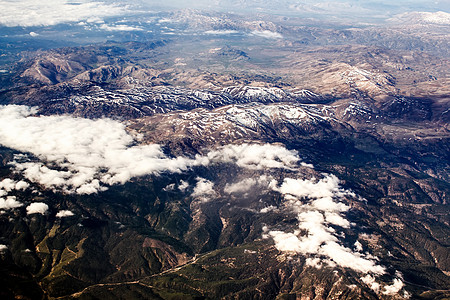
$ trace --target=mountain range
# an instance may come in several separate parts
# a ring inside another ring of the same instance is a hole
[[[259,17],[186,10],[159,14],[151,26],[162,31],[140,41],[113,41],[20,52],[20,44],[7,48],[18,57],[2,61],[0,79],[0,295],[5,299],[436,299],[450,298],[449,213],[450,167],[448,23],[436,22],[352,27],[315,20],[263,15]]]

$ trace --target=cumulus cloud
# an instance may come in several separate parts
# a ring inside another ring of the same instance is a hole
[[[374,292],[379,293],[380,289],[380,284],[377,282],[376,281],[375,277],[372,276],[368,274],[368,275],[365,276],[361,278],[362,281],[371,288]]]
[[[15,186],[15,189],[18,190],[25,190],[29,187],[29,183],[26,182],[22,180],[18,182],[17,182]]]
[[[317,181],[315,179],[307,180],[309,179],[301,180],[302,179],[285,178],[284,181],[278,191],[284,194],[289,194],[297,197],[328,198],[334,196],[334,194],[341,191],[339,185],[339,179],[333,175],[329,175]]]
[[[350,228],[350,223],[347,219],[343,218],[340,214],[333,212],[325,212],[325,219],[328,223],[339,226],[345,228]]]
[[[30,108],[21,106],[6,106],[0,108],[0,144],[25,152],[31,153],[38,157],[41,161],[16,162],[16,168],[30,181],[39,183],[49,188],[57,188],[82,194],[92,193],[104,189],[103,184],[124,183],[132,177],[158,173],[165,170],[175,172],[185,169],[197,162],[184,158],[169,158],[164,155],[160,146],[156,145],[130,146],[135,141],[126,133],[124,124],[108,119],[92,120],[62,116],[33,117],[34,110]],[[7,181],[4,185],[11,189],[11,183]]]
[[[334,229],[325,225],[324,218],[320,212],[314,211],[307,211],[299,214],[299,228],[307,231],[307,235],[301,235],[299,230],[292,233],[288,233],[280,231],[269,231],[268,235],[272,237],[278,250],[306,254],[319,255],[316,257],[312,257],[309,261],[309,266],[315,266],[320,268],[325,261],[329,266],[330,261],[342,267],[346,267],[362,273],[372,273],[380,275],[385,272],[384,267],[377,265],[375,261],[367,258],[362,254],[353,252],[352,250],[339,244]],[[324,260],[320,259],[322,256],[328,258]]]
[[[356,253],[350,249],[343,246],[335,242],[328,242],[322,246],[319,253],[331,258],[335,262],[340,266],[350,268],[356,271],[364,273],[371,273],[379,275],[383,274],[385,272],[385,268],[379,265],[373,260],[365,258],[362,254]]]
[[[187,181],[181,180],[180,179],[180,183],[178,187],[180,191],[184,192],[189,186],[189,183]]]
[[[40,202],[34,202],[36,203],[32,203],[26,208],[27,214],[34,214],[38,213],[43,215],[44,214],[48,211],[48,207],[49,208],[47,204]]]
[[[363,247],[361,243],[357,240],[354,244],[356,251],[361,252],[363,251]]]
[[[30,185],[26,182],[22,180],[17,182],[9,178],[6,178],[1,181],[0,182],[0,196],[2,196],[7,195],[4,193],[10,192],[13,190],[26,190],[29,186]]]
[[[56,214],[57,219],[58,218],[62,218],[67,217],[74,216],[74,213],[68,210],[62,210],[60,211]]]
[[[285,196],[286,205],[297,213],[298,229],[293,232],[273,231],[266,230],[264,236],[273,238],[277,250],[309,255],[308,266],[322,267],[324,263],[328,265],[337,265],[363,273],[370,273],[380,275],[385,272],[384,267],[377,265],[376,261],[364,254],[356,252],[340,243],[338,234],[334,226],[350,228],[350,222],[344,218],[343,213],[349,210],[349,206],[340,201],[344,196],[354,196],[354,194],[341,188],[337,177],[333,175],[326,175],[321,179],[305,179],[285,178],[280,187],[273,188]]]
[[[399,278],[395,278],[393,281],[393,284],[388,286],[385,286],[383,292],[381,292],[385,295],[394,295],[398,294],[403,287],[404,285],[403,281]]]
[[[173,184],[170,184],[163,188],[163,191],[173,191],[175,188],[175,183],[171,183]]]
[[[48,0],[44,1],[24,0],[19,1],[9,0],[0,0],[0,6],[3,10],[0,10],[0,24],[8,27],[21,26],[48,26],[63,23],[86,21],[100,21],[106,17],[121,15],[128,11],[128,8],[122,5],[112,4],[108,4],[101,2],[85,0],[79,1],[76,4],[67,0]]]
[[[11,179],[7,178],[0,182],[0,189],[2,189],[8,192],[14,189],[15,189],[15,181]]]
[[[207,154],[207,158],[212,161],[233,162],[242,167],[259,170],[267,168],[294,168],[299,160],[297,151],[293,150],[289,150],[282,146],[266,144],[265,145],[249,144],[244,144],[240,145],[228,145],[216,151],[212,151]]]
[[[385,285],[382,289],[382,285],[378,282],[377,281],[375,277],[369,274],[359,279],[364,283],[376,293],[391,296],[397,295],[403,289],[404,285],[401,274],[399,272],[395,272],[397,277],[393,279],[393,283],[390,285]],[[410,295],[407,291],[404,291],[403,296],[403,298],[408,299]]]
[[[252,31],[252,35],[261,37],[269,39],[280,39],[284,37],[280,34],[280,33],[267,30],[263,30],[265,31]]]
[[[0,209],[12,209],[17,208],[22,206],[24,205],[15,199],[17,198],[13,196],[9,196],[5,199],[4,198],[0,198]]]
[[[196,186],[195,186],[192,194],[190,195],[193,197],[201,198],[205,201],[210,197],[214,196],[216,193],[213,188],[214,187],[214,183],[204,178],[198,177]]]
[[[206,166],[213,163],[234,163],[241,167],[260,170],[266,168],[294,168],[299,160],[297,152],[277,145],[229,145],[200,156],[191,159],[184,157],[171,158],[166,156],[159,145],[133,145],[134,139],[126,132],[124,124],[110,119],[91,120],[66,116],[34,116],[35,110],[28,107],[11,105],[0,107],[0,144],[24,152],[31,153],[40,160],[27,160],[22,156],[15,164],[16,170],[25,176],[29,181],[38,183],[47,188],[82,194],[88,194],[105,190],[107,185],[122,184],[131,178],[145,175],[158,174],[162,172],[181,172],[193,166],[201,165]]]

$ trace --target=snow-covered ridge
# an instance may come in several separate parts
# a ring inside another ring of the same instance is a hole
[[[450,13],[440,11],[436,12],[410,12],[401,14],[394,17],[389,20],[395,22],[407,23],[416,24],[421,24],[426,25],[424,24],[446,25],[450,25]]]
[[[163,141],[168,138],[172,139],[188,137],[201,140],[207,145],[221,144],[223,141],[252,140],[281,135],[290,135],[302,132],[316,132],[328,127],[330,123],[339,122],[334,117],[334,111],[332,107],[326,106],[291,103],[272,103],[268,104],[254,103],[229,105],[210,110],[202,108],[185,112],[180,111],[157,115],[139,120],[131,121],[129,128],[143,134],[151,140]],[[154,128],[151,132],[145,128],[149,127]]]
[[[274,87],[235,86],[225,88],[219,91],[205,90],[194,90],[183,88],[159,86],[155,87],[145,87],[141,86],[132,89],[116,90],[112,91],[103,89],[100,87],[93,88],[86,92],[71,95],[66,99],[56,99],[52,102],[69,102],[69,105],[75,107],[97,106],[121,108],[126,108],[133,111],[131,117],[138,117],[179,110],[190,110],[198,108],[203,108],[212,109],[232,104],[242,104],[254,102],[263,103],[292,102],[307,103],[312,102],[323,101],[324,97],[307,90],[288,91],[281,88]],[[121,111],[121,117],[123,117],[123,111]]]

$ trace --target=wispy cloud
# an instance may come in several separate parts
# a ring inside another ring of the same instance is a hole
[[[239,31],[233,30],[209,30],[204,32],[204,33],[210,35],[228,35],[235,34],[239,33]]]
[[[388,21],[410,24],[429,24],[446,25],[450,25],[450,13],[445,12],[441,11],[436,12],[409,12],[396,15]]]
[[[272,187],[272,185],[276,184],[276,182],[272,177],[265,175],[261,175],[260,177],[254,178],[247,178],[241,181],[234,183],[230,184],[226,184],[224,188],[224,192],[228,194],[239,193],[246,193],[252,190],[257,188],[260,189],[266,189]]]
[[[263,30],[265,31],[252,31],[251,33],[252,35],[261,37],[269,39],[282,39],[283,37],[280,33],[267,30]]]
[[[125,25],[127,24],[118,24],[112,25],[102,24],[102,25],[98,27],[103,30],[110,31],[143,31],[143,28],[135,26]]]

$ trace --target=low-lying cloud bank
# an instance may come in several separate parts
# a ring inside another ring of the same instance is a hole
[[[216,162],[234,163],[241,167],[260,170],[266,168],[295,168],[299,160],[297,152],[275,145],[229,145],[194,158],[178,157],[174,158],[166,156],[159,145],[134,145],[135,141],[126,131],[124,124],[110,119],[92,120],[67,116],[33,116],[37,112],[28,106],[0,106],[0,143],[4,146],[35,155],[40,161],[34,161],[23,155],[18,156],[14,164],[17,171],[30,181],[51,189],[80,194],[89,194],[104,190],[110,185],[124,183],[134,177],[156,174],[163,172],[182,172],[194,166],[206,166]]]
[[[261,37],[269,39],[282,39],[283,37],[280,33],[267,30],[262,30],[264,31],[252,31],[251,33],[252,35]]]
[[[345,246],[342,240],[343,230],[353,226],[344,215],[350,208],[344,200],[357,195],[342,188],[337,176],[324,174],[319,178],[304,178],[303,169],[312,167],[301,163],[297,152],[279,145],[259,144],[228,145],[193,158],[181,157],[167,157],[159,145],[137,145],[135,140],[126,132],[124,124],[108,119],[93,120],[63,116],[35,116],[35,109],[23,106],[0,106],[0,144],[33,155],[34,159],[25,154],[18,155],[14,163],[15,170],[30,182],[39,184],[46,188],[70,193],[89,194],[107,189],[109,185],[125,183],[133,177],[168,172],[181,172],[195,166],[209,166],[216,163],[231,164],[258,172],[273,169],[288,170],[289,177],[281,178],[279,182],[270,175],[263,175],[224,185],[223,194],[244,194],[255,189],[280,193],[284,197],[283,207],[297,215],[298,225],[294,231],[274,230],[265,226],[263,237],[273,239],[276,248],[281,251],[306,256],[306,265],[317,268],[338,266],[351,269],[364,275],[361,280],[376,292],[388,295],[397,293],[404,287],[400,275],[389,285],[382,287],[375,278],[386,273],[385,268],[377,263],[377,258],[364,251],[363,245],[358,241],[353,242],[352,248]],[[29,182],[4,179],[0,185],[0,209],[8,210],[23,206],[15,197],[7,195],[11,191],[29,189]],[[206,202],[217,196],[220,192],[213,182],[199,176],[190,196]],[[47,214],[49,207],[46,203],[35,202],[26,207],[27,214]],[[74,215],[71,211],[62,210],[55,215],[59,218],[70,217]],[[181,180],[177,189],[185,192],[189,186],[187,182]],[[261,210],[261,214],[282,209],[271,206]],[[174,185],[165,188],[175,189]]]

